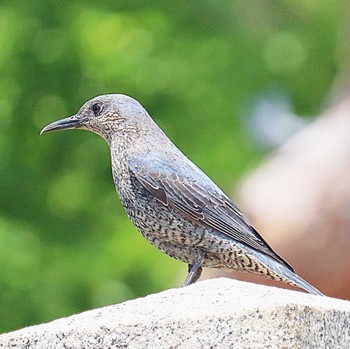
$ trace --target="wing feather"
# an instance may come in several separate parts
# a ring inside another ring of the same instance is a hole
[[[292,270],[294,269],[277,254],[273,250],[251,225],[237,207],[201,170],[188,160],[179,162],[175,163],[164,156],[152,154],[142,155],[135,153],[130,156],[129,161],[129,169],[131,173],[147,191],[163,204],[177,210],[185,217],[199,221],[223,234],[228,237],[272,258]]]

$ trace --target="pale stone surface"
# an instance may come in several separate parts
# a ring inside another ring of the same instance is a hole
[[[27,328],[0,336],[0,348],[24,349],[75,348],[95,349],[104,348],[231,348],[239,349],[298,348],[316,349],[350,348],[350,302],[326,297],[314,296],[299,292],[286,290],[221,278],[204,281],[184,288],[173,289],[120,304],[90,311],[44,324]]]

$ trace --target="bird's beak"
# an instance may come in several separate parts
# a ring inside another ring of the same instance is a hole
[[[81,119],[79,118],[75,115],[68,117],[51,123],[46,126],[41,130],[40,135],[53,131],[54,131],[79,128],[81,125]]]

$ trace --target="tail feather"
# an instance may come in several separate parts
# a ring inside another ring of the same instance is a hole
[[[305,290],[311,294],[324,296],[324,294],[322,293],[317,289],[302,278],[300,276],[286,268],[283,268],[283,276],[287,277],[291,282],[294,286],[296,286]]]
[[[303,289],[311,294],[315,295],[319,295],[324,296],[321,292],[298,275],[289,267],[271,258],[264,255],[264,256],[260,253],[252,252],[254,253],[250,252],[255,255],[260,264],[264,265],[268,272],[262,274],[271,279],[281,281],[299,288]]]

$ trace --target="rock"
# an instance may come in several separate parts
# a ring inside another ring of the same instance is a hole
[[[310,348],[350,348],[350,302],[326,297],[314,296],[304,293],[259,285],[233,280],[220,278],[200,282],[184,288],[174,289],[115,305],[89,311],[54,321],[50,323],[26,328],[0,336],[0,348],[19,348],[34,349],[64,348],[68,349],[83,348],[175,348],[252,348]]]

